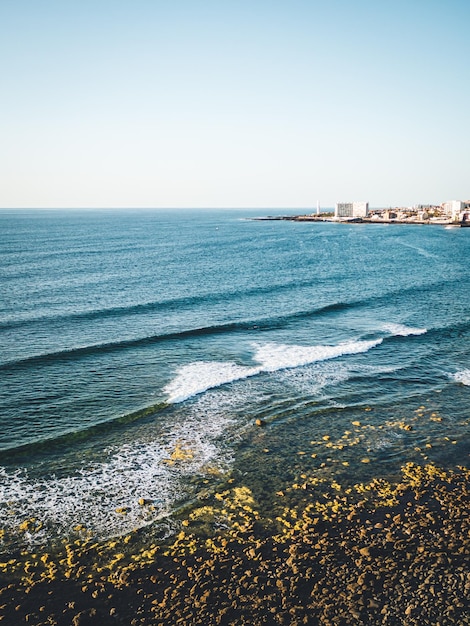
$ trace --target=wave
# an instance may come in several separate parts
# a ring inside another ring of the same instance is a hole
[[[428,331],[426,328],[422,328],[408,327],[405,325],[398,323],[388,323],[383,325],[382,329],[390,333],[394,336],[402,336],[419,335],[424,334]]]
[[[286,292],[318,285],[318,278],[300,281],[294,280],[281,284],[254,287],[242,290],[228,291],[160,300],[113,307],[58,314],[46,314],[29,318],[0,321],[0,329],[7,330],[33,325],[45,322],[49,323],[116,318],[162,311],[179,310],[209,303],[214,304],[228,302],[246,297]],[[320,306],[308,312],[310,314],[322,314],[356,308],[375,303],[388,302],[390,298],[411,293],[425,293],[442,285],[448,286],[455,282],[459,282],[459,278],[438,281],[429,285],[423,285],[391,290],[379,295],[368,298],[332,303]],[[325,277],[321,281],[325,283]]]
[[[360,308],[384,302],[388,304],[391,296],[402,296],[408,293],[426,293],[442,283],[448,286],[459,279],[436,282],[430,285],[415,286],[396,290],[368,298],[327,303],[308,309],[271,317],[245,320],[164,333],[74,347],[56,351],[44,352],[0,363],[0,371],[12,368],[20,368],[59,361],[65,361],[99,353],[107,353],[169,340],[207,335],[258,330],[270,330],[282,328],[292,323],[318,316],[327,315]],[[27,324],[34,324],[43,320],[49,321],[95,319],[117,316],[126,316],[162,310],[173,310],[210,303],[220,303],[246,296],[270,293],[306,287],[317,284],[318,278],[301,281],[294,281],[281,285],[271,285],[264,287],[257,287],[241,291],[225,292],[135,304],[128,306],[109,308],[48,317],[41,317],[28,320],[17,320],[0,322],[0,328],[11,329]],[[423,334],[424,330],[419,328],[409,329],[405,326],[389,324],[388,329],[395,335]],[[466,323],[464,330],[468,327]]]
[[[449,325],[439,326],[432,327],[427,330],[428,333],[434,340],[447,339],[451,337],[462,337],[467,334],[470,330],[470,318],[468,321],[464,319],[458,322],[450,322]]]
[[[110,418],[87,427],[57,435],[49,436],[45,436],[33,442],[10,447],[0,448],[3,463],[7,463],[14,459],[17,460],[21,457],[27,456],[33,452],[37,453],[43,450],[49,453],[55,448],[62,448],[68,445],[74,445],[78,442],[82,443],[102,434],[108,432],[110,428],[116,429],[121,426],[125,426],[149,416],[154,416],[165,409],[168,405],[164,402],[160,402],[119,416]]]
[[[313,286],[318,283],[318,278],[301,281],[291,281],[283,284],[263,286],[242,290],[205,294],[138,303],[127,305],[76,312],[65,312],[61,314],[42,315],[23,319],[0,321],[0,329],[8,330],[46,322],[71,322],[85,320],[116,318],[155,312],[178,310],[195,306],[207,304],[227,303],[233,300],[259,295],[267,295]],[[337,310],[341,310],[345,307],[354,307],[363,301],[354,301],[350,303],[335,303],[316,309],[319,313]]]
[[[342,356],[366,352],[382,343],[384,338],[350,341],[331,346],[327,345],[304,346],[269,343],[261,345],[254,343],[255,351],[253,359],[257,365],[251,366],[243,366],[234,362],[202,361],[191,363],[178,369],[176,377],[163,389],[169,403],[179,403],[210,389],[251,377],[260,374],[301,367],[318,362],[329,360]],[[421,335],[427,333],[427,329],[410,327],[397,323],[388,323],[381,328],[389,332],[392,337],[403,336]],[[333,310],[338,310],[346,305],[336,304]]]
[[[453,379],[457,382],[458,382],[466,386],[470,386],[470,369],[467,369],[456,372],[453,376]]]
[[[336,358],[341,356],[365,352],[382,343],[382,339],[365,341],[353,341],[341,343],[335,346],[310,346],[290,345],[270,343],[262,345],[255,345],[255,353],[253,359],[259,365],[251,366],[242,366],[233,362],[203,361],[191,363],[180,368],[175,378],[164,389],[170,403],[179,403],[208,390],[226,384],[251,377],[259,374],[300,367],[317,362]]]
[[[11,456],[17,458],[32,451],[38,452],[42,449],[50,449],[52,445],[60,448],[81,441],[86,441],[108,429],[118,427],[160,412],[172,403],[177,403],[216,387],[262,373],[294,368],[313,363],[328,360],[344,355],[365,351],[379,344],[388,338],[381,338],[364,341],[354,341],[342,343],[336,346],[303,346],[269,343],[264,345],[254,344],[254,360],[257,364],[253,366],[240,365],[233,362],[199,361],[179,368],[177,377],[164,388],[163,392],[167,394],[167,401],[148,406],[126,414],[111,418],[82,429],[50,437],[22,445],[2,449],[3,457],[6,463]],[[72,351],[30,358],[18,363],[17,366],[49,361],[54,358],[72,358],[77,354],[86,354],[95,352],[94,346]],[[382,326],[390,332],[395,329],[397,335],[422,334],[426,329],[415,329],[396,324]],[[206,329],[198,329],[194,331],[150,338],[149,342],[190,335],[205,334]],[[207,329],[207,334],[215,331],[222,332],[237,329],[252,329],[252,325],[234,324],[231,330],[228,325]],[[121,347],[126,343],[97,346],[96,351]],[[321,309],[338,310],[347,305],[338,303]],[[129,346],[143,342],[128,342]],[[331,382],[331,374],[327,379]]]
[[[0,364],[0,371],[37,365],[51,363],[55,361],[65,361],[86,356],[117,351],[130,348],[134,348],[172,340],[229,333],[273,330],[280,329],[294,322],[303,320],[322,315],[359,307],[367,304],[368,300],[358,300],[353,302],[338,302],[314,308],[262,319],[255,319],[201,327],[166,333],[145,336],[98,344],[92,344],[51,352],[43,353],[5,362]],[[424,334],[428,330],[423,328],[413,328],[394,323],[382,325],[382,330],[385,330],[395,336],[399,335],[403,336]]]
[[[388,293],[381,296],[351,301],[341,301],[323,305],[308,309],[271,317],[251,319],[186,329],[172,332],[143,336],[120,340],[74,347],[52,352],[46,352],[0,363],[0,371],[12,368],[21,368],[39,364],[47,364],[56,361],[64,361],[101,353],[108,353],[125,349],[149,345],[155,343],[187,338],[239,332],[261,331],[281,329],[293,323],[313,318],[368,306],[372,303],[388,302],[389,297]],[[388,332],[395,336],[421,335],[427,332],[437,333],[460,332],[466,332],[470,326],[468,321],[463,321],[450,327],[444,327],[429,329],[417,327],[411,327],[398,323],[385,323],[380,330]],[[137,305],[124,310],[152,308],[159,305],[155,303],[150,303],[143,305]],[[172,301],[175,307],[185,299]],[[412,289],[399,290],[400,293],[417,289]],[[428,290],[427,286],[417,290]],[[259,293],[258,288],[252,293]],[[201,297],[201,303],[206,298]]]
[[[397,323],[383,323],[378,331],[391,333],[388,337],[384,337],[384,341],[391,341],[395,339],[399,340],[401,337],[416,336],[422,336],[426,335],[428,343],[437,347],[443,341],[447,341],[451,338],[458,338],[462,340],[467,336],[470,331],[470,320],[462,320],[458,321],[448,320],[448,324],[440,326],[430,326],[429,328],[419,327],[410,327]]]
[[[46,314],[29,318],[0,321],[0,329],[9,330],[45,322],[49,323],[82,321],[123,317],[163,311],[179,310],[199,305],[223,303],[258,295],[267,295],[295,290],[318,285],[318,278],[300,281],[295,280],[280,284],[253,287],[248,289],[205,294],[160,300],[113,307],[58,314]],[[357,308],[374,303],[388,302],[391,297],[411,293],[426,293],[442,284],[447,286],[461,279],[455,278],[426,285],[416,286],[392,290],[382,294],[368,298],[325,304],[307,312],[299,312],[300,316],[306,313],[313,315],[323,314]],[[325,277],[321,281],[325,283]]]
[[[341,311],[357,304],[336,303],[321,307],[269,318],[250,320],[200,327],[178,331],[97,344],[93,344],[52,352],[38,354],[0,364],[0,370],[49,363],[57,360],[62,361],[100,353],[107,353],[129,348],[138,347],[171,340],[227,333],[279,329],[292,322],[334,311]]]

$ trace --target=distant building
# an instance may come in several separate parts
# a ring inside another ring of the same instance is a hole
[[[368,213],[368,202],[354,202],[350,203],[336,203],[335,208],[335,218],[339,219],[367,217]]]
[[[445,213],[454,221],[463,221],[464,217],[470,208],[470,201],[454,201],[444,202],[442,206]]]

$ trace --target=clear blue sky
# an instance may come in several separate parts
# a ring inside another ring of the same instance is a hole
[[[367,200],[373,207],[470,198],[470,93],[470,0],[268,0],[0,0],[0,207],[297,207],[332,206],[336,201]]]

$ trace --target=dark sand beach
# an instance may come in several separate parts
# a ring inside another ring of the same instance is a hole
[[[98,544],[81,529],[82,536],[50,552],[22,552],[1,565],[0,615],[3,624],[67,625],[104,624],[202,624],[313,624],[462,625],[470,623],[469,518],[469,470],[462,468],[445,471],[433,464],[419,465],[410,463],[403,467],[400,479],[393,483],[378,479],[348,487],[306,473],[278,496],[279,505],[275,519],[260,515],[250,489],[229,481],[224,488],[206,499],[208,504],[186,512],[180,521],[182,530],[168,542],[158,544],[137,533]]]

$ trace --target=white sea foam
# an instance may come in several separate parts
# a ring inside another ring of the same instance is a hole
[[[467,386],[470,386],[470,369],[466,369],[458,372],[453,375],[454,380]]]
[[[318,395],[326,387],[330,387],[344,382],[349,379],[351,372],[350,367],[344,364],[322,362],[313,364],[309,367],[284,370],[279,374],[284,382],[290,385],[303,395]]]
[[[383,325],[383,330],[388,332],[393,335],[398,336],[403,336],[418,335],[425,334],[428,329],[424,328],[409,327],[405,325],[398,323],[388,323]]]
[[[281,370],[300,367],[317,362],[336,358],[341,356],[366,352],[381,343],[382,339],[366,341],[354,341],[346,342],[333,346],[305,346],[269,343],[261,345],[257,343],[253,346],[255,350],[254,359],[259,365],[253,366],[240,366],[233,362],[195,362],[180,368],[174,380],[167,385],[164,390],[170,403],[177,403],[216,387],[257,375],[264,372],[273,372]]]
[[[246,378],[259,373],[260,369],[257,367],[252,367],[240,366],[233,362],[201,361],[184,366],[179,369],[176,378],[167,385],[164,390],[168,397],[169,403],[179,403],[193,396],[218,386]]]
[[[324,387],[330,387],[343,383],[353,376],[366,377],[369,379],[373,379],[380,375],[396,372],[399,368],[395,365],[386,366],[382,365],[375,365],[363,362],[359,363],[349,363],[346,361],[340,363],[333,361],[313,364],[307,368],[291,369],[282,371],[282,377],[286,382],[294,387],[304,394],[319,394]]]
[[[65,475],[34,479],[26,469],[12,471],[0,467],[0,526],[23,542],[34,544],[46,540],[48,536],[67,536],[75,526],[82,524],[98,538],[120,535],[153,522],[166,516],[179,500],[190,497],[187,477],[203,472],[206,465],[216,466],[223,470],[230,461],[226,449],[221,446],[221,436],[230,427],[231,419],[227,407],[233,400],[231,393],[210,397],[204,394],[184,412],[184,418],[175,425],[164,427],[157,436],[147,436],[131,443],[105,450],[101,460]],[[380,343],[381,339],[373,341],[354,341],[333,346],[303,346],[268,343],[253,345],[255,366],[242,366],[232,362],[198,362],[182,367],[166,391],[174,403],[233,381],[243,380],[261,373],[287,370],[314,363],[319,364],[318,381],[322,385],[320,362],[344,355],[365,352]],[[34,518],[42,525],[41,531],[30,533],[18,533],[19,526],[24,520]],[[182,458],[172,463],[171,456],[175,449],[183,450]],[[139,505],[140,497],[152,503],[152,508]]]
[[[255,354],[255,360],[261,363],[260,371],[268,372],[272,372],[283,369],[294,368],[347,355],[365,352],[378,345],[382,342],[382,339],[367,341],[354,341],[346,342],[333,346],[325,346],[321,345],[309,346],[290,345],[270,343],[258,347]]]
[[[75,526],[82,524],[99,539],[126,533],[160,519],[168,514],[179,499],[188,497],[188,476],[203,472],[207,464],[223,469],[230,460],[221,452],[219,439],[230,421],[224,414],[215,412],[207,420],[204,414],[189,414],[180,424],[163,434],[159,441],[139,441],[104,451],[105,460],[92,466],[86,466],[67,476],[32,479],[25,468],[12,472],[0,466],[0,526],[22,543],[41,543],[49,536],[67,536]],[[18,533],[19,526],[24,520],[35,518],[42,526],[41,531],[30,533]],[[153,506],[140,506],[140,497],[149,502]]]

